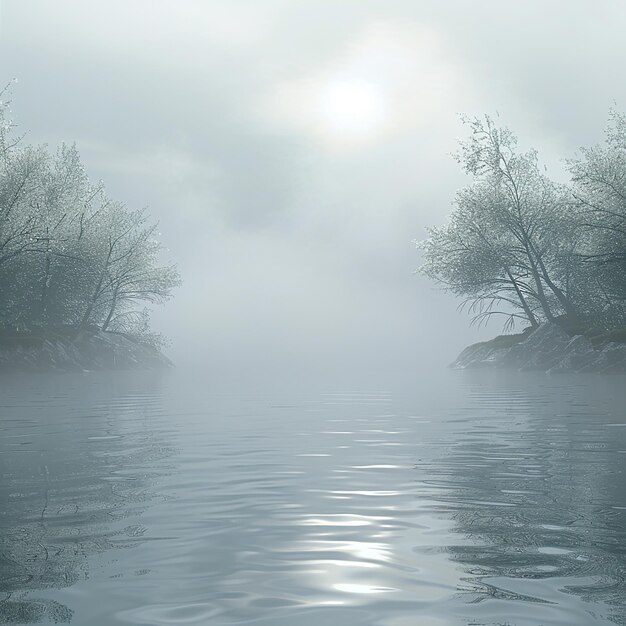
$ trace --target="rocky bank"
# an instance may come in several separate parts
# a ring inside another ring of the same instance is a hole
[[[548,373],[571,372],[626,372],[626,344],[611,342],[602,343],[595,345],[583,335],[570,336],[556,323],[546,322],[533,331],[521,336],[517,343],[503,347],[500,342],[494,341],[475,344],[465,349],[450,366],[455,369],[482,368],[505,368],[523,371],[543,371]]]
[[[0,371],[82,371],[124,369],[160,369],[172,367],[172,362],[156,348],[124,334],[99,331],[86,331],[76,334],[49,333],[46,337],[13,337],[0,343]]]

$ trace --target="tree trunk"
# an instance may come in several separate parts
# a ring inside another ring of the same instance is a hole
[[[109,312],[105,321],[102,327],[102,331],[106,331],[113,317],[114,313],[117,303],[117,299],[119,290],[119,286],[116,286],[113,293],[111,305]]]
[[[570,317],[576,317],[576,312],[574,307],[569,299],[563,291],[556,285],[552,281],[549,276],[546,268],[541,258],[538,256],[538,262],[543,278],[550,289],[554,294],[563,308],[564,312]]]
[[[101,287],[104,280],[104,272],[103,272],[97,285],[93,293],[89,303],[79,325],[79,328],[82,329],[86,328],[98,298],[100,294]]]
[[[537,264],[531,248],[532,246],[526,233],[524,233],[523,240],[524,249],[530,265],[530,269],[537,289],[537,297],[546,317],[550,321],[554,321],[555,319],[548,302],[542,282],[542,278],[537,267]]]
[[[79,329],[83,329],[86,328],[98,298],[100,295],[105,276],[108,269],[113,251],[113,247],[110,241],[109,245],[109,249],[106,260],[96,287],[92,294],[90,301],[79,325]]]
[[[48,301],[48,294],[50,277],[51,261],[49,237],[46,237],[46,241],[45,262],[44,267],[45,267],[42,287],[40,299],[40,319],[42,323],[46,324],[46,317]]]
[[[535,328],[538,326],[538,322],[535,316],[527,302],[525,297],[519,287],[516,280],[513,277],[508,267],[506,267],[505,270],[513,286],[520,301],[520,303],[532,327]]]

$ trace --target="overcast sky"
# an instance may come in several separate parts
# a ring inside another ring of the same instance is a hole
[[[388,370],[414,368],[427,359],[442,366],[465,344],[501,331],[495,322],[481,333],[469,328],[469,319],[455,310],[455,301],[412,273],[420,263],[412,241],[446,219],[455,191],[467,182],[450,155],[463,132],[457,113],[496,114],[519,134],[523,146],[535,146],[558,177],[559,158],[572,155],[578,146],[600,141],[609,107],[626,108],[626,3],[615,0],[433,1],[407,0],[0,0],[0,82],[19,79],[13,90],[13,118],[33,142],[76,142],[91,177],[105,182],[110,195],[135,207],[147,206],[161,225],[162,238],[185,281],[169,304],[155,312],[155,326],[172,338],[171,354],[179,363],[200,362],[212,371],[369,368]]]

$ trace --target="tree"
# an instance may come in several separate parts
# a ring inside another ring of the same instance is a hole
[[[626,319],[626,115],[611,111],[604,144],[582,149],[579,157],[568,162],[573,184],[573,196],[577,204],[578,225],[582,233],[579,257],[584,261],[589,280],[594,285],[596,294],[594,308],[596,315],[606,318],[609,324],[625,323]]]
[[[495,315],[504,315],[506,319],[505,328],[511,328],[517,319],[525,319],[533,326],[537,325],[535,294],[529,285],[528,272],[520,268],[515,256],[511,253],[509,240],[498,230],[489,229],[483,218],[484,205],[491,201],[490,193],[483,196],[479,188],[473,187],[458,193],[456,202],[457,206],[446,227],[429,229],[430,238],[420,244],[425,252],[425,262],[421,271],[431,278],[445,284],[450,291],[464,298],[461,307],[468,308],[473,315],[473,322],[481,324]]]
[[[128,211],[123,204],[106,201],[98,217],[97,228],[92,229],[90,239],[91,261],[90,265],[93,279],[93,286],[80,323],[82,328],[94,324],[106,330],[113,324],[122,325],[123,316],[131,320],[137,312],[135,305],[142,302],[158,303],[170,298],[171,290],[181,282],[175,266],[161,266],[157,264],[162,247],[155,235],[157,226],[149,223],[145,211]]]
[[[33,244],[29,250],[35,257],[31,274],[32,283],[36,290],[34,312],[35,318],[40,325],[72,323],[77,300],[84,291],[88,274],[85,270],[88,259],[85,248],[80,246],[80,239],[84,231],[85,221],[94,215],[93,199],[101,192],[101,185],[92,186],[84,170],[76,146],[62,145],[54,157],[48,156],[45,167],[40,174],[41,179],[40,192],[37,198],[33,200],[38,216],[36,232]]]
[[[45,151],[41,148],[28,146],[19,146],[21,138],[14,138],[12,131],[13,126],[7,117],[9,103],[0,101],[0,266],[25,251],[31,246],[37,226],[38,213],[34,201],[41,191],[41,175],[46,159]],[[6,94],[6,88],[0,92],[0,97]]]
[[[576,304],[572,297],[572,247],[575,242],[574,227],[569,217],[569,201],[565,191],[540,172],[535,150],[521,153],[517,150],[517,139],[507,128],[497,128],[489,117],[464,120],[470,129],[470,137],[462,143],[456,159],[473,178],[472,184],[457,194],[454,211],[447,228],[430,230],[430,237],[422,246],[425,251],[425,262],[422,271],[445,285],[458,295],[465,296],[475,321],[482,322],[497,314],[507,314],[509,328],[518,318],[524,318],[534,327],[542,319],[552,320],[563,312],[573,318],[577,315]],[[504,311],[495,307],[504,304]]]
[[[92,184],[86,174],[75,146],[62,145],[53,156],[45,146],[26,146],[20,137],[15,137],[13,126],[7,119],[8,104],[0,102],[0,327],[25,329],[73,326],[80,330],[94,325],[104,330],[147,333],[147,315],[142,305],[162,302],[170,297],[172,290],[180,281],[176,267],[159,263],[163,248],[156,236],[156,224],[152,223],[145,211],[132,211],[107,196],[101,183]]]

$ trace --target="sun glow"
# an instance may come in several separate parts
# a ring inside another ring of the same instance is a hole
[[[337,80],[326,83],[320,90],[318,97],[318,112],[320,124],[329,132],[354,137],[371,135],[384,126],[387,114],[386,102],[381,88],[374,83],[356,80]]]
[[[452,114],[449,103],[456,101],[463,85],[456,68],[447,60],[444,47],[433,32],[424,27],[386,22],[376,22],[367,26],[356,36],[343,54],[334,57],[308,74],[279,84],[269,96],[263,109],[265,115],[280,126],[287,125],[312,138],[320,145],[331,150],[348,151],[374,146],[397,133],[410,132],[428,125],[442,116],[442,111]]]

